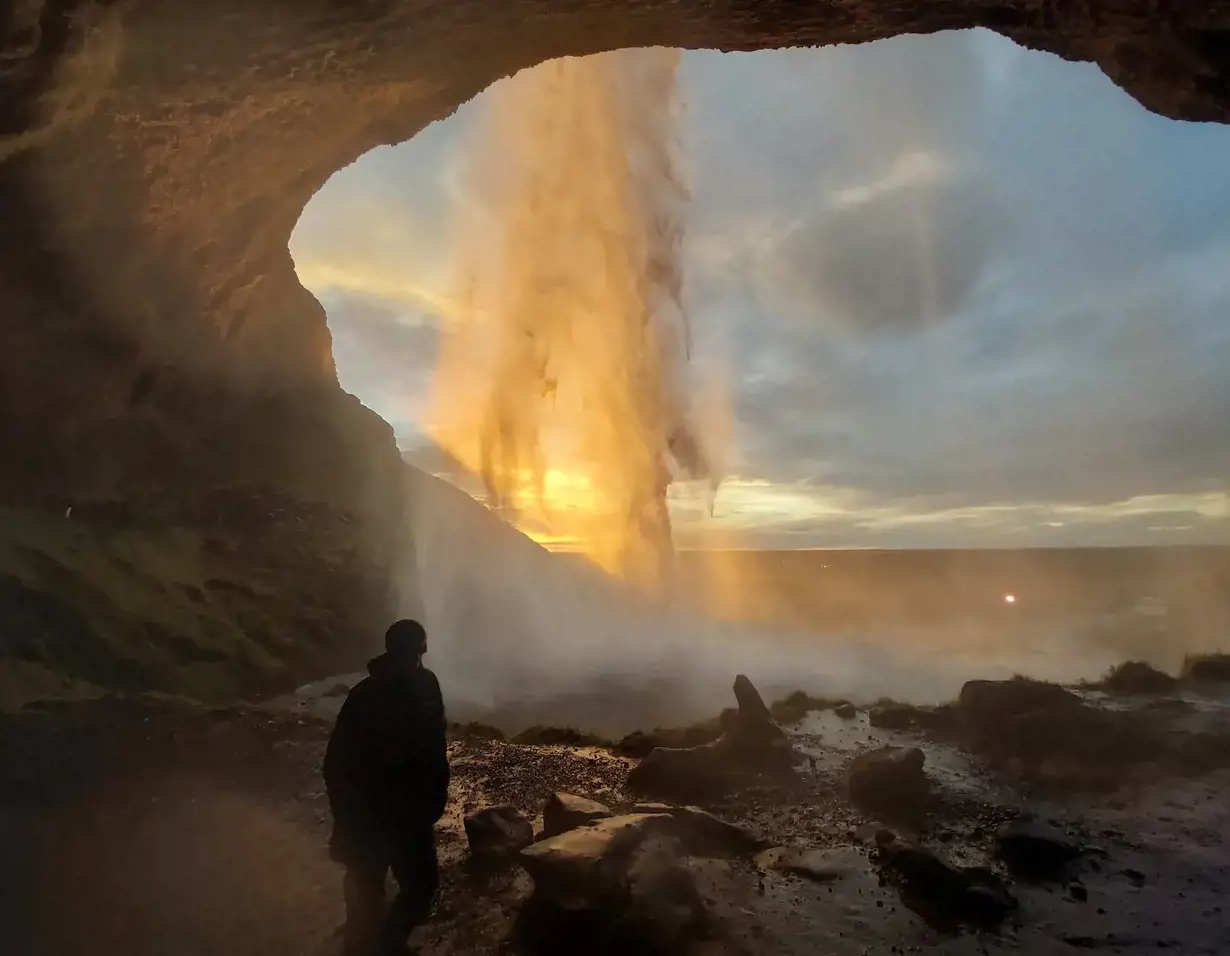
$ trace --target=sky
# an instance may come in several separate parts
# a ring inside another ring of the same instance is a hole
[[[724,481],[711,518],[701,498],[680,487],[671,498],[678,542],[687,547],[1000,547],[1230,542],[1230,127],[1176,122],[1149,114],[1093,67],[1018,48],[994,34],[975,31],[887,40],[863,46],[737,54],[687,52],[682,65],[683,147],[692,182],[685,295],[696,339],[692,373],[697,383],[722,382],[734,421]],[[420,430],[437,344],[436,316],[450,295],[450,225],[465,134],[480,106],[473,102],[400,146],[376,150],[336,174],[306,208],[290,244],[300,278],[326,307],[341,384],[393,424],[409,459],[434,472],[444,469]]]

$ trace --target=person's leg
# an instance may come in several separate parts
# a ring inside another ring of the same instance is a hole
[[[395,848],[391,864],[393,876],[398,885],[398,892],[386,913],[380,934],[381,951],[387,953],[396,953],[403,949],[412,930],[425,921],[430,913],[438,887],[439,879],[434,827],[430,824],[401,836]]]
[[[370,950],[377,940],[385,909],[385,879],[388,868],[387,864],[377,859],[369,858],[347,862],[343,884],[346,918],[343,932],[345,956],[369,956]]]

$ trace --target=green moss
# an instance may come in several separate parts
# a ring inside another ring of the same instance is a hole
[[[292,687],[301,676],[319,676],[337,668],[353,640],[344,631],[355,618],[356,592],[356,534],[343,521],[286,519],[255,530],[238,521],[199,521],[192,525],[151,515],[111,523],[43,512],[0,507],[0,610],[9,626],[0,637],[0,706],[18,706],[29,700],[77,696],[100,689],[129,693],[156,691],[212,702]]]
[[[73,678],[37,662],[9,660],[0,660],[0,712],[13,712],[32,702],[51,699],[62,700],[75,700],[97,698],[105,695],[105,689]]]

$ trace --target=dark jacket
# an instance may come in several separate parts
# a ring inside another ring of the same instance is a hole
[[[369,676],[354,687],[341,708],[327,748],[323,771],[335,823],[335,844],[366,838],[379,840],[410,829],[433,825],[442,815],[447,801],[449,778],[446,743],[446,718],[438,679],[430,670],[398,661],[386,654],[369,661]]]

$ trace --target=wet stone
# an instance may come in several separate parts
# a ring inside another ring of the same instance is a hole
[[[1017,907],[1017,902],[1003,882],[990,870],[984,867],[959,868],[924,845],[890,836],[879,841],[879,858],[890,881],[898,888],[903,903],[935,927],[951,928],[964,924],[987,927],[999,924]]]
[[[1081,855],[1082,848],[1063,831],[1056,827],[1031,819],[1017,819],[1004,824],[996,834],[999,855],[1014,873],[1032,879],[1046,880],[1062,878],[1068,865]]]
[[[846,784],[851,799],[857,804],[866,808],[902,811],[914,809],[926,796],[929,790],[929,782],[924,771],[925,755],[921,749],[887,746],[852,759],[846,770]]]
[[[916,708],[907,705],[897,704],[885,704],[871,707],[868,713],[869,724],[877,729],[894,730],[909,730],[917,727]]]

